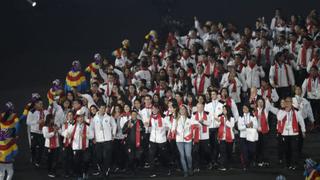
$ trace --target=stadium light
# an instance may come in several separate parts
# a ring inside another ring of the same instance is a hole
[[[32,7],[34,7],[38,4],[34,1],[32,0],[27,0],[27,2],[31,4]]]

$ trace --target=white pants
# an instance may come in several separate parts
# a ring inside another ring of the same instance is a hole
[[[0,180],[11,180],[14,172],[13,167],[13,163],[6,164],[2,163],[0,165]],[[7,175],[5,179],[5,174],[7,171]]]

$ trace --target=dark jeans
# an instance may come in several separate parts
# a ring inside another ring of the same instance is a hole
[[[143,165],[141,164],[142,162],[143,147],[142,149],[141,145],[138,149],[135,145],[136,144],[129,144],[127,145],[126,146],[126,150],[128,158],[128,166],[130,170],[135,171],[136,171],[136,169],[139,165]]]
[[[265,153],[268,141],[268,134],[262,134],[260,131],[259,133],[259,137],[257,143],[257,153],[256,160],[259,162],[266,162],[269,160],[265,157]]]
[[[195,148],[194,156],[195,166],[193,167],[198,168],[199,168],[202,161],[203,162],[206,164],[211,163],[211,151],[210,153],[211,148],[209,139],[207,140],[200,140],[198,144],[199,144],[199,148]]]
[[[47,167],[48,173],[56,173],[56,166],[58,161],[59,149],[59,148],[52,149],[46,148],[47,152]]]
[[[73,150],[74,157],[75,173],[78,177],[82,177],[82,174],[85,173],[87,174],[88,172],[90,158],[90,154],[88,149],[84,150]]]
[[[63,147],[62,149],[63,155],[63,161],[64,173],[67,174],[71,174],[73,170],[72,166],[73,167],[74,167],[73,160],[73,152],[71,146],[67,147]]]
[[[219,152],[219,145],[217,137],[218,129],[219,128],[211,128],[210,130],[209,128],[210,144],[211,150],[210,148],[211,158],[213,163],[217,163]]]
[[[155,166],[155,162],[154,160],[158,153],[159,153],[160,157],[160,159],[163,165],[168,168],[169,158],[168,159],[168,154],[166,146],[166,142],[164,143],[158,143],[150,142],[149,145],[149,162],[151,167],[154,168]]]
[[[233,144],[232,142],[220,141],[219,146],[221,158],[221,165],[224,167],[229,167],[230,162],[231,164],[232,158],[232,152]]]
[[[32,133],[31,134],[31,150],[32,162],[40,164],[42,158],[44,147],[44,138],[42,134]]]
[[[252,142],[248,141],[244,138],[240,138],[241,154],[241,160],[242,166],[246,168],[250,166],[250,163],[255,162],[256,150],[256,142]]]
[[[127,159],[127,153],[125,151],[124,140],[116,139],[113,142],[113,149],[112,147],[113,155],[113,165],[116,165],[114,166],[122,169],[125,168]]]
[[[298,142],[299,136],[297,135],[295,136],[283,136],[284,140],[284,147],[285,151],[286,165],[289,166],[287,167],[296,165],[297,161],[299,157],[298,156]]]
[[[284,151],[284,139],[282,135],[278,133],[277,134],[277,139],[278,155],[278,159],[279,161],[283,161]]]
[[[107,141],[105,142],[97,142],[95,145],[96,149],[97,163],[99,164],[100,168],[100,170],[104,173],[108,171],[111,167],[112,157],[112,151],[113,145],[112,141]]]

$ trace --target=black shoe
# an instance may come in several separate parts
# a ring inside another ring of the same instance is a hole
[[[212,163],[209,163],[207,167],[208,170],[212,170],[213,168],[213,167]]]

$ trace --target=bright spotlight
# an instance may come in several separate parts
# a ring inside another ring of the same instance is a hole
[[[32,0],[27,0],[27,2],[31,4],[32,7],[34,7],[38,4],[34,1]]]

